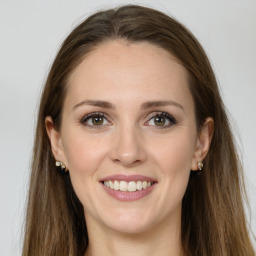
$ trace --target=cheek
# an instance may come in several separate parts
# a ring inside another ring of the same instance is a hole
[[[193,143],[190,143],[191,141],[190,137],[184,136],[181,138],[177,136],[169,141],[162,143],[160,148],[157,153],[155,150],[155,158],[159,169],[159,173],[162,181],[161,188],[161,195],[158,200],[159,208],[161,204],[165,206],[162,212],[162,216],[168,215],[180,209],[183,197],[185,193],[187,187],[190,174],[192,158],[193,156]]]
[[[186,173],[190,171],[194,152],[194,144],[193,137],[188,133],[183,133],[181,136],[177,134],[169,137],[164,140],[160,142],[158,147],[152,147],[151,155],[154,156],[161,170],[167,174],[171,174],[180,173],[186,172]]]
[[[177,134],[168,140],[163,141],[158,148],[154,150],[154,157],[156,162],[159,169],[160,176],[164,183],[163,189],[164,189],[163,193],[164,197],[172,198],[174,203],[175,204],[179,204],[181,201],[186,190],[191,169],[191,165],[193,157],[194,151],[194,141],[192,136],[188,133],[183,133],[181,137]]]
[[[97,177],[100,166],[103,162],[106,154],[106,148],[105,143],[101,142],[94,136],[86,136],[84,132],[78,131],[68,132],[69,136],[65,136],[65,140],[63,143],[65,154],[68,165],[71,182],[73,186],[75,192],[84,207],[90,205],[92,208],[94,204],[93,198],[91,196],[91,192],[95,190],[95,185],[98,181]]]
[[[64,143],[64,149],[67,162],[69,168],[72,173],[79,173],[85,175],[89,175],[93,173],[97,168],[101,161],[104,157],[106,150],[106,148],[103,143],[99,141],[96,137],[92,136],[85,136],[85,134],[77,132],[71,132],[68,134],[72,134],[72,136],[67,137]]]

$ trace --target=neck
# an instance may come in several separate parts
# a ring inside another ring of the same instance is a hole
[[[181,221],[179,217],[179,221],[172,222],[168,221],[168,223],[164,221],[155,227],[140,233],[121,233],[108,228],[108,227],[100,225],[92,220],[87,221],[87,225],[89,240],[89,244],[85,256],[102,256],[100,255],[109,256],[126,256],[130,255],[137,256],[149,256],[147,255],[156,256],[179,256],[183,255],[182,253],[181,238]]]

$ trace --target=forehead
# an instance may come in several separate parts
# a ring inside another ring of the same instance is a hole
[[[144,98],[148,100],[155,100],[160,98],[163,100],[170,100],[170,97],[179,98],[182,102],[186,98],[190,98],[188,102],[192,100],[188,85],[188,75],[186,69],[169,53],[165,50],[157,46],[145,42],[135,43],[131,43],[124,40],[114,40],[103,43],[86,55],[83,60],[73,72],[69,78],[67,96],[74,100],[83,100],[86,98],[95,98],[105,100],[111,99],[123,101],[134,100],[138,98]]]

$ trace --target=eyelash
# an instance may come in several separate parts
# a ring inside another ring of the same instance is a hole
[[[169,124],[168,125],[160,126],[155,125],[154,129],[163,129],[171,127],[171,126],[176,124],[177,122],[175,118],[171,115],[165,112],[155,112],[150,115],[149,121],[145,122],[148,123],[153,119],[157,117],[163,117],[169,121]]]
[[[91,113],[85,116],[81,119],[80,123],[90,128],[95,129],[101,129],[103,125],[92,125],[85,123],[89,120],[94,117],[99,117],[103,118],[107,120],[106,115],[105,113],[101,112],[93,112],[95,113]]]
[[[177,122],[175,118],[169,114],[165,112],[155,112],[151,114],[149,119],[146,123],[147,126],[149,126],[148,123],[154,118],[159,117],[163,117],[169,121],[169,123],[168,125],[160,126],[155,125],[155,129],[161,129],[168,128],[171,126],[176,124]],[[95,129],[101,129],[104,124],[102,125],[92,125],[87,123],[90,119],[94,117],[98,117],[103,118],[109,122],[107,119],[106,114],[102,112],[93,112],[95,113],[91,113],[85,116],[81,119],[80,123],[90,128]],[[110,125],[109,123],[108,125]]]

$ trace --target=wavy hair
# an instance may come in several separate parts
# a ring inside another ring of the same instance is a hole
[[[150,8],[134,5],[128,5],[117,8],[98,12],[85,20],[70,33],[63,43],[53,63],[42,93],[39,111],[35,138],[26,216],[23,256],[83,255],[87,247],[88,239],[85,219],[82,205],[75,194],[68,174],[62,175],[56,170],[55,163],[45,126],[45,117],[51,116],[56,130],[60,129],[63,103],[65,98],[68,78],[72,72],[91,50],[108,40],[122,39],[132,42],[147,42],[162,48],[177,58],[189,74],[188,84],[194,101],[197,127],[199,132],[201,126],[207,117],[213,117],[215,127],[210,149],[204,161],[205,165],[202,175],[191,175],[187,189],[182,202],[182,222],[181,231],[183,248],[185,255],[210,256],[228,256],[232,255],[247,256],[253,256],[254,252],[250,239],[244,210],[245,188],[243,180],[243,172],[237,156],[233,138],[224,105],[221,98],[215,76],[208,59],[201,45],[188,29],[172,18],[161,12]]]

